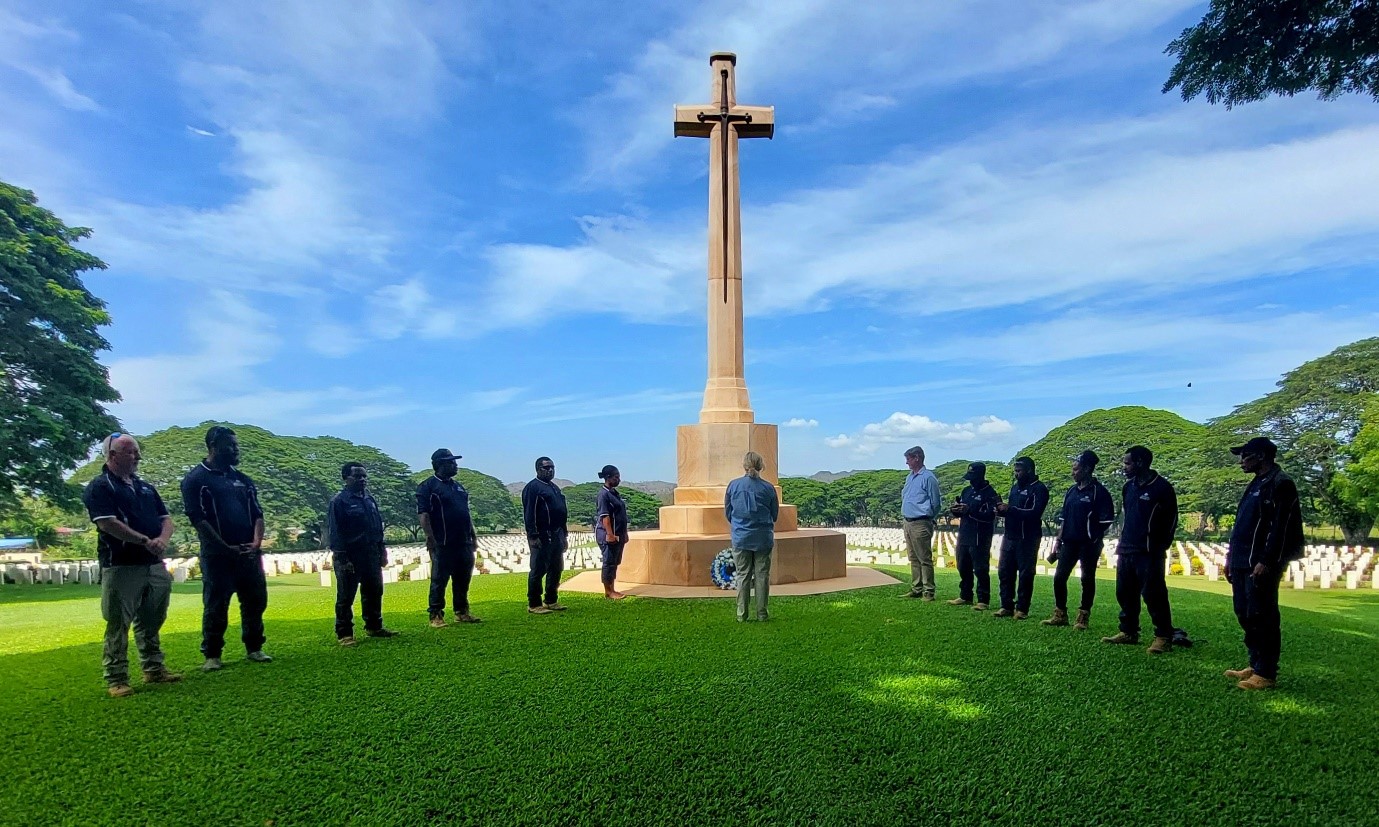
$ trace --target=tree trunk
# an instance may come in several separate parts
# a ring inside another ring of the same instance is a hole
[[[1366,544],[1371,530],[1374,524],[1374,518],[1358,517],[1353,519],[1344,521],[1339,527],[1343,535],[1346,544],[1350,546],[1357,546]]]

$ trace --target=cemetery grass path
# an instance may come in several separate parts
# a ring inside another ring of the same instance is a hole
[[[143,687],[128,699],[107,699],[99,673],[101,623],[95,587],[0,587],[1,824],[502,825],[889,825],[938,824],[1103,825],[1379,824],[1373,774],[1379,754],[1375,656],[1379,651],[1379,596],[1372,592],[1285,593],[1283,683],[1274,693],[1246,694],[1220,673],[1245,661],[1224,583],[1171,589],[1176,622],[1203,643],[1163,657],[1098,642],[1115,631],[1114,594],[1103,581],[1091,632],[1039,627],[1051,604],[1049,578],[1036,581],[1035,618],[1019,623],[960,608],[896,599],[901,587],[772,600],[770,624],[737,624],[729,600],[605,600],[567,594],[568,613],[535,618],[525,612],[525,575],[478,576],[470,592],[481,625],[425,628],[425,583],[388,585],[385,621],[403,636],[338,649],[332,633],[333,591],[319,587],[314,575],[270,578],[268,666],[244,662],[233,608],[225,670],[215,675],[198,672],[199,584],[178,586],[163,638],[170,665],[188,676],[181,685]],[[941,599],[956,593],[956,574],[938,571]]]

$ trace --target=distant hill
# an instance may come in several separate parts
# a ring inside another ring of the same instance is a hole
[[[519,498],[523,489],[531,479],[521,481],[508,483],[503,487],[512,495]],[[553,479],[558,488],[563,489],[570,487],[576,484],[572,481],[558,477]]]
[[[361,461],[369,471],[369,488],[379,505],[386,525],[406,528],[416,521],[414,491],[406,466],[376,448],[333,437],[295,437],[278,435],[259,427],[229,423],[204,422],[194,427],[172,427],[139,438],[143,459],[138,474],[158,489],[177,525],[175,540],[179,545],[194,544],[194,533],[183,515],[180,481],[188,470],[205,458],[204,434],[213,424],[229,425],[240,441],[242,458],[240,469],[254,479],[259,490],[269,543],[284,544],[303,534],[307,545],[319,539],[327,505],[341,487],[340,468],[345,461]],[[99,458],[76,470],[71,480],[84,485],[98,473],[103,463]]]
[[[809,476],[808,479],[828,483],[854,475],[863,472],[859,470],[853,470],[839,472],[821,471]]]
[[[656,498],[663,504],[669,504],[673,499],[673,494],[676,487],[676,483],[656,480],[640,482],[623,482],[621,487],[638,491]]]

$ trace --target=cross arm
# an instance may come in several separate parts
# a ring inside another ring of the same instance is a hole
[[[710,137],[715,123],[721,118],[718,105],[675,105],[674,135],[678,137]],[[733,106],[728,114],[740,138],[772,138],[774,130],[774,106]]]

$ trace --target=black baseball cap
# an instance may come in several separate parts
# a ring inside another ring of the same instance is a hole
[[[449,449],[445,448],[435,450],[431,456],[431,461],[433,464],[445,460],[457,460],[462,458],[462,455],[453,454]]]
[[[1083,466],[1090,468],[1094,468],[1100,463],[1100,458],[1095,452],[1090,449],[1085,449],[1074,457],[1074,461]]]
[[[1230,448],[1231,454],[1238,455],[1248,453],[1261,455],[1271,459],[1276,457],[1278,449],[1276,444],[1266,437],[1254,437],[1242,445]]]

